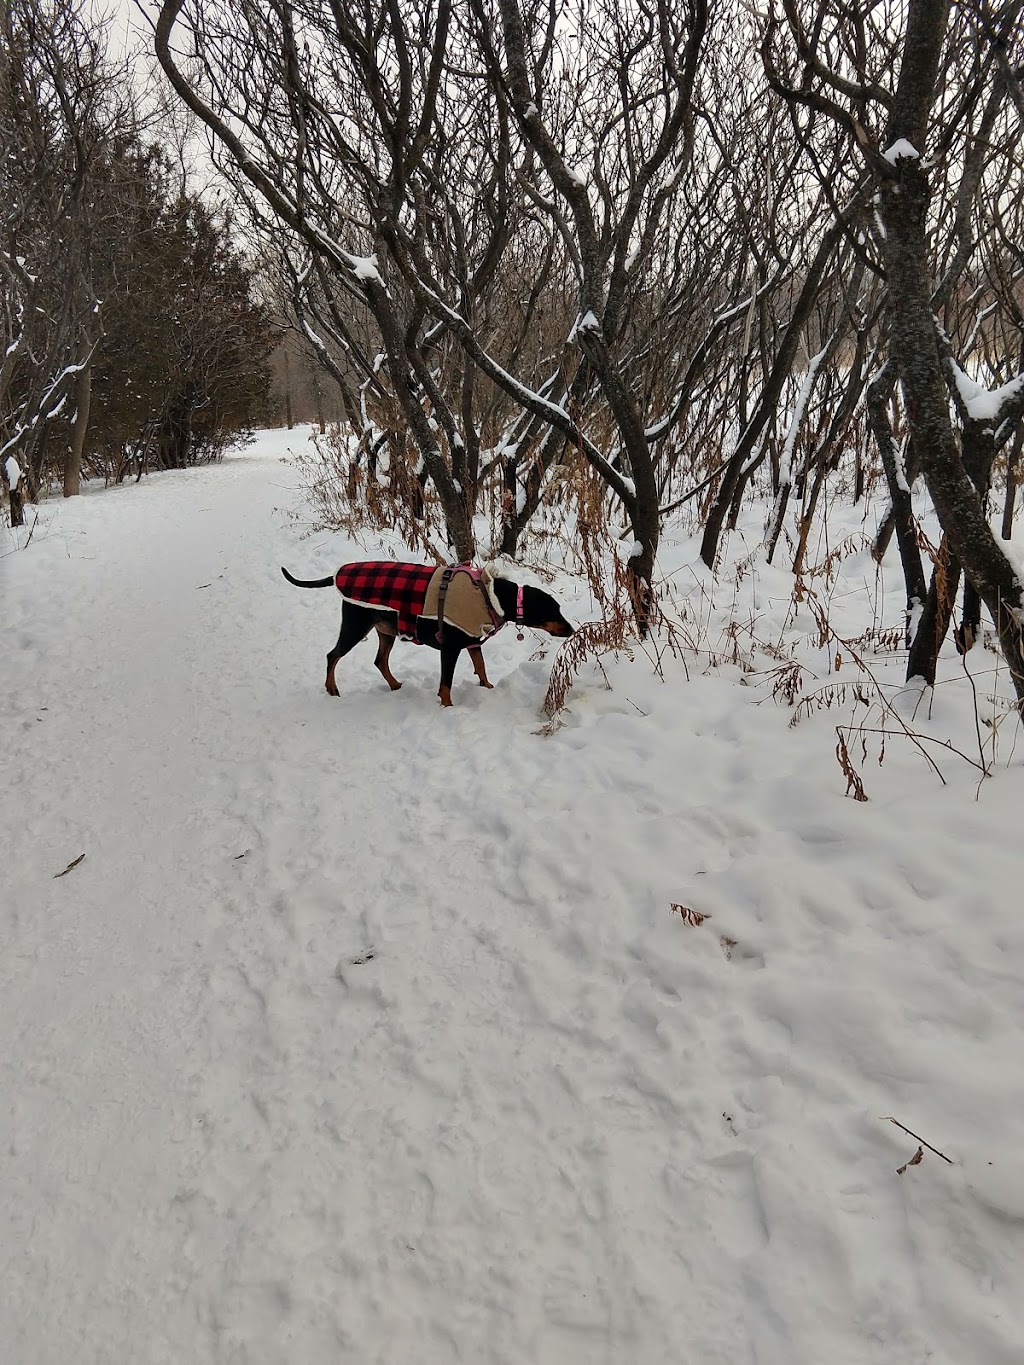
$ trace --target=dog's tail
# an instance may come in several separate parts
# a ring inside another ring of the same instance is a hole
[[[336,578],[332,575],[318,580],[300,580],[292,576],[287,569],[282,566],[281,570],[283,575],[288,582],[296,586],[304,588],[321,588],[334,586]]]

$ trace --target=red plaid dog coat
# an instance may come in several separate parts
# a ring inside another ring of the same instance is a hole
[[[438,570],[436,565],[405,564],[390,562],[354,562],[341,567],[336,574],[335,585],[344,598],[356,604],[397,611],[399,634],[416,640],[416,619],[421,615],[430,581]]]

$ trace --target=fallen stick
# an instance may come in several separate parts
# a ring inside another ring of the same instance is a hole
[[[86,856],[84,852],[75,859],[61,872],[54,874],[53,880],[64,876],[72,870],[83,861]]]
[[[893,1117],[891,1116],[882,1116],[883,1121],[889,1121],[906,1133],[949,1164],[955,1164],[951,1159]]]

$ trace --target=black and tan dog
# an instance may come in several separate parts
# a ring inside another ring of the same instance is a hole
[[[529,626],[563,638],[574,633],[554,598],[542,590],[460,565],[446,569],[431,565],[371,562],[344,565],[332,576],[312,581],[298,580],[282,567],[286,581],[302,588],[337,587],[343,598],[342,621],[338,642],[327,656],[326,691],[337,697],[336,664],[375,628],[379,637],[375,665],[393,691],[402,686],[390,670],[389,657],[396,638],[402,637],[440,650],[441,677],[438,695],[443,707],[452,706],[451,691],[458,654],[467,649],[480,685],[490,689],[480,645],[509,620],[520,628]]]

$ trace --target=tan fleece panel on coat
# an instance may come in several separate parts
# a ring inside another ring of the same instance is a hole
[[[484,587],[476,584],[469,574],[456,571],[449,583],[444,606],[444,621],[475,639],[481,639],[493,633],[495,628]],[[437,619],[439,592],[443,569],[439,569],[432,577],[428,586],[422,614],[425,618]]]

